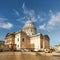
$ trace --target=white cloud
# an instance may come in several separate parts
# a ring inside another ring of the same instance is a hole
[[[24,2],[22,6],[23,10],[24,15],[25,13],[26,18],[30,17],[32,22],[36,22],[37,20],[37,18],[34,10],[32,9],[28,10]]]
[[[13,27],[13,24],[12,24],[8,22],[9,23],[0,23],[0,28],[9,29]]]
[[[39,29],[45,30],[46,29],[45,26],[47,25],[44,24],[42,25],[41,26],[40,24]]]
[[[56,14],[51,16],[51,18],[48,23],[48,25],[50,25],[54,26],[58,23],[60,22],[60,12],[56,13]]]
[[[32,22],[37,22],[37,19],[34,15],[31,19]]]
[[[56,28],[56,26],[60,25],[60,12],[55,13],[57,14],[51,14],[51,17],[47,24],[47,28],[48,30],[52,30]],[[58,28],[58,27],[57,26],[57,28]]]
[[[35,15],[35,11],[34,10],[30,10],[28,13],[30,17],[33,17]]]
[[[25,5],[25,3],[23,3],[22,8],[23,8],[23,12],[24,14],[28,14],[28,11]]]
[[[35,15],[35,11],[31,9],[32,10],[28,10],[24,2],[22,6],[23,10],[23,13],[26,15],[31,17]]]
[[[16,19],[19,21],[21,21],[25,19],[27,17],[25,16],[21,18]]]
[[[39,14],[37,17],[37,19],[38,21],[43,22],[45,19],[46,21],[46,18],[42,18]]]
[[[44,18],[41,18],[40,14],[38,14],[40,13],[36,14],[35,10],[31,9],[28,9],[25,4],[24,2],[22,6],[24,15],[27,16],[26,18],[30,17],[32,22],[37,22],[38,21],[40,22],[47,19]],[[44,14],[45,16],[45,13]],[[20,20],[20,19],[19,18],[19,20]],[[22,20],[23,20],[23,19],[22,18]]]
[[[6,22],[9,20],[6,18],[0,17],[0,28],[9,29],[13,27],[13,24],[9,22]]]
[[[35,12],[35,11],[31,9],[32,10],[28,10],[25,5],[25,4],[24,2],[22,7],[23,9],[23,13],[28,16],[32,18],[30,19],[34,22],[38,22],[37,21],[40,23],[42,22],[43,23],[44,21],[44,24],[40,25],[39,28],[39,29],[46,30],[53,30],[58,24],[59,22],[60,24],[60,12],[57,12],[55,15],[54,12],[51,10],[49,10],[49,14],[43,14],[42,12],[42,15],[38,14],[37,16]],[[48,19],[48,20],[47,21],[47,19]]]
[[[17,16],[20,16],[19,12],[17,10],[13,9],[13,10]]]
[[[51,12],[49,21],[48,22],[43,24],[40,26],[38,27],[41,29],[46,30],[50,31],[48,30],[54,30],[52,29],[56,28],[56,26],[60,24],[60,12],[58,12],[55,14],[54,14]],[[57,26],[57,28],[58,28],[58,27]]]

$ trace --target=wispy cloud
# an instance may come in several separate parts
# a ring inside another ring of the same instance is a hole
[[[50,25],[55,26],[59,21],[60,23],[60,12],[57,13],[52,15],[51,14],[51,19],[49,20],[48,25]]]
[[[1,24],[0,22],[0,28],[9,29],[13,27],[13,24],[12,24],[8,22],[7,23],[3,23]]]
[[[9,29],[13,27],[13,24],[9,22],[5,21],[9,19],[8,18],[4,18],[0,17],[0,28]]]
[[[37,15],[37,20],[41,22],[46,21],[47,20],[47,16],[46,13],[42,12],[44,13],[40,12],[42,13]]]
[[[31,21],[34,22],[38,22],[39,28],[39,29],[46,30],[53,30],[57,25],[60,21],[60,12],[55,13],[51,10],[50,9],[48,14],[46,14],[41,12],[41,14],[39,14],[39,11],[37,15],[35,11],[36,10],[30,9],[28,9],[25,4],[24,2],[23,5],[22,5],[24,17],[18,19],[16,20],[21,21],[25,23],[25,19],[28,19],[26,18],[31,17]],[[42,24],[39,23],[43,22],[42,23]]]
[[[28,11],[26,7],[25,3],[23,3],[22,8],[23,8],[23,12],[24,14],[28,14]]]
[[[26,3],[23,3],[22,7],[23,9],[23,13],[26,15],[24,16],[31,17],[31,21],[36,22],[37,20],[35,12],[33,9],[28,10],[28,9],[25,4]]]
[[[18,16],[20,16],[19,10],[18,12],[16,9],[13,9],[14,13]]]
[[[53,30],[56,26],[60,24],[60,12],[58,12],[54,14],[53,13],[50,9],[50,18],[48,22],[43,24],[39,26],[39,29],[46,30]]]
[[[39,29],[45,30],[49,30],[47,31],[52,30],[57,26],[57,25],[60,21],[60,12],[55,13],[51,10],[49,10],[49,14],[41,13],[42,14],[38,14],[40,13],[36,14],[35,10],[29,9],[31,10],[28,10],[24,2],[22,6],[23,10],[23,13],[28,16],[31,17],[31,21],[36,22],[40,21],[39,22]],[[40,26],[41,21],[42,23]]]
[[[44,24],[42,25],[41,26],[40,24],[39,29],[45,30],[46,29],[46,25]]]
[[[16,19],[21,22],[23,20],[27,17],[25,16],[21,18]]]
[[[28,10],[28,9],[25,4],[24,2],[22,6],[23,10],[23,13],[31,17],[35,15],[35,11],[32,9]]]
[[[31,17],[31,21],[36,22],[37,21],[41,22],[41,21],[45,20],[45,18],[41,18],[40,14],[38,14],[40,13],[36,14],[35,10],[31,9],[28,9],[25,4],[24,2],[22,6],[24,15],[28,17]]]

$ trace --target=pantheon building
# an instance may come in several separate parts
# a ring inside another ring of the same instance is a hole
[[[33,22],[32,22],[30,18],[28,19],[27,19],[26,23],[24,25],[21,30],[17,31],[18,32],[7,33],[6,37],[5,38],[5,45],[9,47],[10,48],[16,48],[16,50],[25,49],[32,49],[36,50],[45,49],[49,49],[50,45],[50,39],[48,35],[44,35],[40,33],[37,33],[37,29]]]

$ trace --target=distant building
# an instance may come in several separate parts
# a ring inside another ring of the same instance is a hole
[[[0,40],[0,47],[1,49],[4,44],[4,41]]]
[[[35,50],[46,49],[50,48],[50,39],[48,35],[44,35],[39,33],[37,33],[37,30],[34,24],[31,20],[32,19],[28,19],[24,26],[23,27],[21,31],[14,32],[12,33],[8,33],[5,38],[5,45],[7,46],[11,46],[9,47],[14,46],[17,50],[24,49],[34,49]]]
[[[60,43],[59,45],[55,45],[54,48],[56,51],[60,51]]]

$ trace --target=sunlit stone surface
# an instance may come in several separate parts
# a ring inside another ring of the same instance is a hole
[[[12,52],[0,52],[0,60],[60,60],[60,57],[56,56],[45,56],[35,55],[29,54],[25,54],[22,52],[23,53],[17,52],[19,53],[15,52],[16,53]]]

